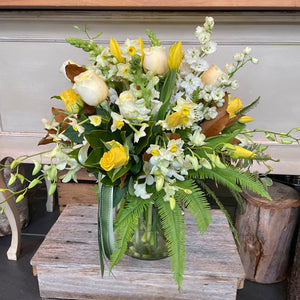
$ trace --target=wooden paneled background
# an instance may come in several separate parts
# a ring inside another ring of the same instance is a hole
[[[293,127],[300,127],[300,12],[237,12],[207,12],[168,11],[162,12],[113,11],[0,11],[0,123],[0,156],[11,153],[15,155],[23,149],[36,151],[35,143],[43,133],[42,118],[50,118],[50,106],[59,106],[60,102],[49,98],[72,86],[59,71],[62,62],[70,58],[80,64],[86,63],[87,55],[82,51],[71,46],[64,41],[66,36],[84,37],[84,34],[74,29],[73,25],[86,26],[91,36],[99,31],[104,32],[96,41],[106,46],[112,36],[122,43],[127,37],[133,39],[140,37],[147,39],[144,28],[149,28],[156,33],[164,45],[168,47],[175,41],[181,40],[186,48],[197,44],[194,34],[195,27],[202,24],[207,14],[215,17],[215,29],[212,37],[218,44],[218,51],[210,57],[209,61],[217,64],[221,67],[231,62],[233,54],[250,45],[253,55],[261,61],[258,65],[250,64],[237,73],[236,78],[240,84],[240,89],[233,92],[233,96],[240,96],[246,105],[261,95],[261,101],[258,107],[249,114],[257,120],[250,126],[283,132]],[[265,140],[263,136],[255,136],[256,139],[270,146],[270,153],[276,158],[280,158],[282,162],[274,164],[274,173],[300,175],[300,147],[295,145],[281,146]]]

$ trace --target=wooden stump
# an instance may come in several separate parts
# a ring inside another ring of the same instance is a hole
[[[287,299],[290,300],[300,300],[300,228],[298,225],[298,236],[296,246],[295,254],[294,258],[291,272],[289,276],[288,285]]]
[[[236,227],[241,245],[240,252],[241,259],[244,267],[247,279],[261,283],[272,283],[279,282],[286,279],[289,259],[290,246],[297,222],[298,208],[300,204],[299,197],[297,191],[290,187],[280,183],[275,182],[268,190],[272,198],[272,202],[250,191],[244,191],[242,195],[245,201],[245,213],[239,211],[236,218]]]

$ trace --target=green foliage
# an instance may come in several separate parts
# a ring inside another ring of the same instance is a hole
[[[247,106],[236,112],[236,115],[243,114],[245,114],[256,107],[258,104],[260,100],[260,97],[258,97],[258,98]]]
[[[113,251],[114,238],[113,225],[113,192],[114,186],[106,186],[102,185],[101,181],[101,173],[98,176],[98,191],[97,195],[98,205],[98,235],[99,253],[99,257],[101,269],[101,273],[103,277],[104,271],[104,260],[110,257]]]
[[[145,209],[148,204],[149,206],[149,200],[142,199],[135,196],[128,195],[128,197],[123,200],[124,202],[119,211],[115,220],[114,227],[116,234],[116,238],[114,247],[114,251],[110,257],[110,272],[113,267],[117,264],[125,252],[127,248],[127,244],[129,240],[130,240],[137,225],[140,217],[141,212]]]
[[[148,36],[151,42],[151,46],[160,46],[161,44],[161,42],[158,38],[157,40],[156,34],[153,33],[150,29],[146,29],[146,33]]]
[[[200,185],[206,192],[216,203],[222,211],[226,217],[227,219],[234,236],[234,237],[240,247],[240,242],[239,242],[237,230],[235,228],[228,212],[221,202],[215,194],[203,181],[199,180],[198,182]]]
[[[184,190],[179,190],[176,194],[183,202],[186,206],[188,210],[194,218],[197,225],[198,229],[201,234],[204,234],[208,227],[211,221],[210,205],[207,201],[206,196],[201,190],[195,181],[191,179],[184,181],[176,184],[183,189],[187,189],[192,192],[189,194],[185,193]]]
[[[172,271],[174,279],[178,286],[179,291],[180,290],[183,278],[185,265],[186,248],[185,243],[185,227],[184,218],[179,202],[172,211],[169,202],[165,201],[161,196],[157,200],[158,208],[161,219],[161,223],[164,230],[165,235],[167,242],[169,257],[171,264]]]
[[[171,97],[175,86],[177,73],[174,71],[169,70],[168,72],[162,88],[160,96],[160,101],[164,104],[162,104],[156,117],[156,121],[165,119],[165,115],[169,107]]]
[[[245,172],[237,168],[232,167],[228,166],[226,169],[222,169],[216,168],[212,169],[200,168],[196,173],[191,174],[193,178],[206,179],[211,179],[218,183],[223,185],[227,187],[231,190],[238,192],[242,192],[242,188],[248,189],[266,198],[271,200],[271,198],[261,182],[253,175],[246,171]]]

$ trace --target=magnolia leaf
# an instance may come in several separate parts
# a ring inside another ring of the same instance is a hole
[[[107,172],[108,176],[111,178],[112,182],[114,182],[125,174],[130,170],[131,166],[131,162],[129,161],[126,165],[122,167],[117,169],[113,169],[113,170]]]
[[[85,161],[84,165],[91,166],[99,166],[99,163],[102,156],[103,156],[104,150],[105,149],[101,148],[97,147],[99,148],[94,148],[89,155]]]
[[[80,135],[78,134],[80,133],[72,128],[74,127],[69,125],[63,133],[63,134],[73,142],[78,143],[76,144],[80,144],[82,143],[84,138],[83,135],[84,134]]]
[[[75,83],[74,78],[75,77],[84,72],[88,70],[87,69],[79,66],[75,64],[67,64],[65,67],[66,75],[70,80],[73,83]]]
[[[119,131],[114,132],[113,136],[111,132],[112,131],[104,130],[92,130],[92,131],[86,134],[85,133],[85,137],[88,142],[92,148],[104,148],[105,146],[104,142],[108,142],[113,140],[112,139],[122,143],[122,139],[121,135]]]
[[[68,116],[69,115],[65,113],[65,111],[59,108],[52,107],[52,113],[54,116],[55,121],[59,123],[61,123],[65,121],[65,120]]]
[[[210,137],[218,135],[226,126],[229,120],[229,115],[227,111],[228,101],[228,94],[226,93],[224,97],[224,103],[222,107],[218,108],[217,109],[218,114],[216,118],[214,119],[209,120],[205,120],[201,125],[202,130],[201,133],[203,133],[207,138]]]

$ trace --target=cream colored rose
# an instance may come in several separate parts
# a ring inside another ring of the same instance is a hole
[[[200,78],[201,78],[202,82],[206,85],[218,86],[219,84],[218,79],[220,76],[225,74],[218,66],[214,65],[212,65],[208,70],[204,72]]]
[[[93,106],[95,106],[102,102],[107,98],[109,91],[107,86],[103,79],[99,77],[99,76],[95,71],[91,70],[86,70],[88,71],[83,72],[74,78],[75,83],[73,88],[81,97],[86,104]]]
[[[144,48],[144,55],[143,66],[145,70],[149,70],[152,71],[156,74],[160,75],[165,74],[168,70],[168,59],[166,53],[166,48],[161,46],[157,46],[149,48]]]

